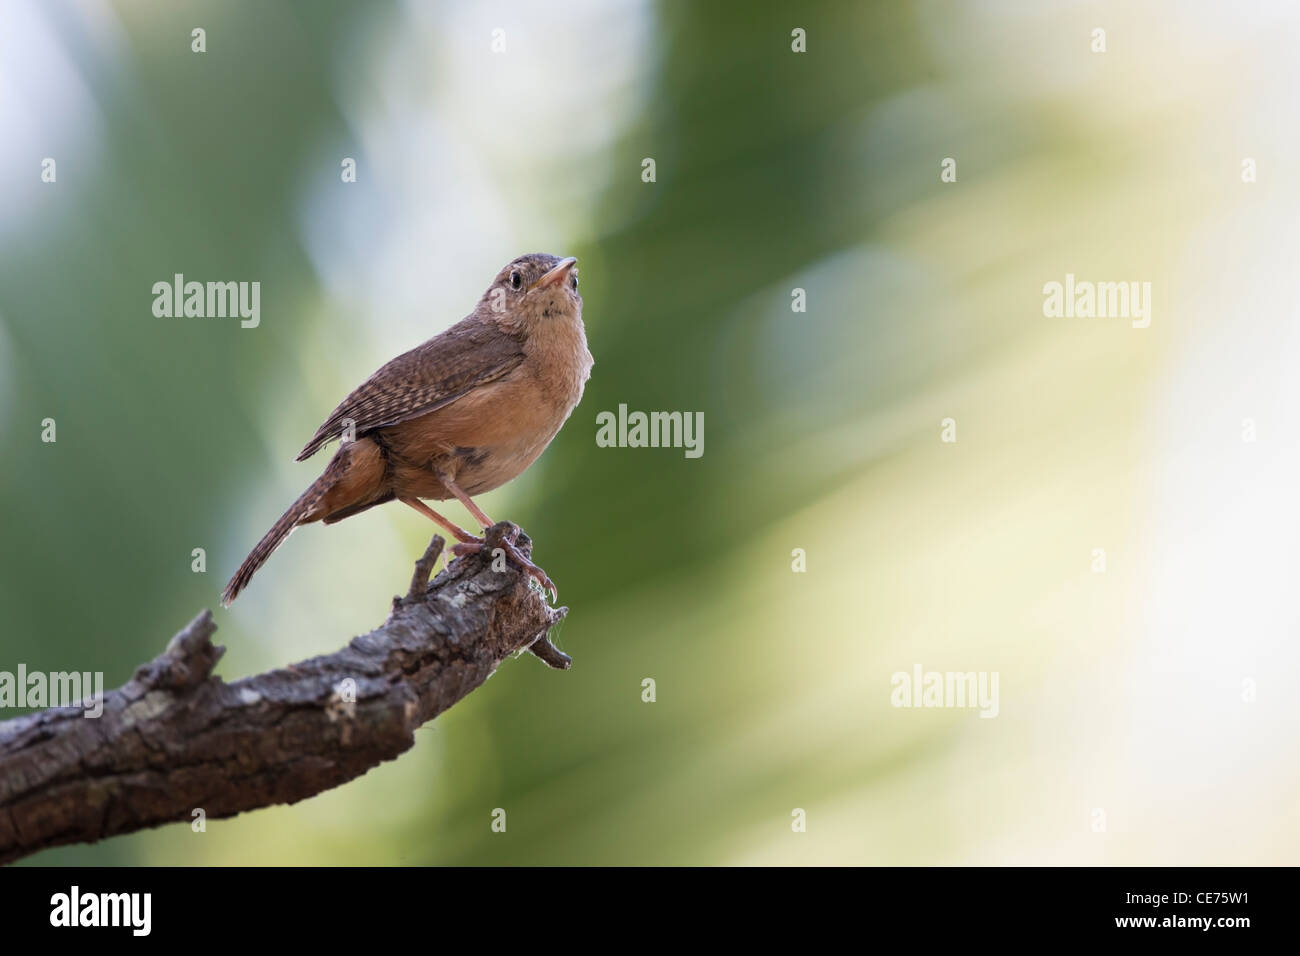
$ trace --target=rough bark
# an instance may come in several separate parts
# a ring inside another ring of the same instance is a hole
[[[396,599],[385,623],[337,652],[228,684],[212,673],[224,650],[210,641],[217,627],[206,610],[174,637],[160,656],[141,666],[125,685],[104,695],[102,717],[88,719],[79,708],[56,708],[0,723],[0,864],[56,845],[89,842],[174,821],[191,821],[199,808],[210,819],[281,803],[292,803],[340,785],[413,747],[415,730],[479,687],[508,656],[527,648],[552,667],[567,668],[571,661],[547,641],[547,631],[564,617],[568,608],[552,608],[513,565],[493,571],[491,554],[510,525],[502,522],[487,531],[487,549],[454,562],[430,584],[428,579],[443,542],[437,537],[419,562],[407,596]],[[517,544],[526,556],[532,544],[522,533]]]

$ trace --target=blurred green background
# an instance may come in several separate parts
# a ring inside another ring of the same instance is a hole
[[[317,799],[210,823],[202,835],[183,824],[32,857],[33,864],[1294,863],[1300,788],[1296,582],[1300,435],[1296,422],[1296,11],[1291,3],[1073,3],[638,3],[0,2],[0,629],[0,669],[99,670],[116,687],[217,594],[244,554],[326,461],[291,459],[341,397],[383,362],[463,317],[504,262],[531,250],[578,255],[594,371],[581,406],[536,467],[480,503],[526,528],[571,613],[554,640],[576,660],[567,674],[522,657],[429,727],[406,756]],[[230,611],[216,610],[227,680],[332,651],[381,622],[432,528],[409,510],[393,507],[294,534]],[[1000,674],[1000,714],[892,708],[890,675],[916,666]],[[1065,277],[1153,283],[1152,322],[1044,318],[1042,286]],[[595,446],[597,412],[629,408],[705,412],[704,454]],[[151,288],[172,277],[261,282],[261,321],[154,318]],[[343,158],[357,160],[357,183],[340,181]],[[957,182],[939,181],[944,158],[957,159]],[[40,442],[44,418],[57,420],[57,443]],[[1245,157],[1258,161],[1259,182],[1241,181]],[[43,158],[57,160],[57,182],[40,181]],[[489,828],[496,807],[508,811],[507,833]]]

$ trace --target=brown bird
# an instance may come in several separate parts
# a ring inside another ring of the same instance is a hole
[[[593,363],[585,337],[575,259],[529,253],[504,266],[468,316],[434,338],[388,362],[339,404],[297,457],[300,462],[337,437],[342,443],[320,477],[294,502],[254,548],[223,591],[222,603],[228,607],[279,544],[299,525],[320,521],[330,524],[390,501],[399,500],[438,523],[460,542],[451,550],[459,556],[482,549],[483,542],[433,510],[420,499],[458,499],[485,529],[494,523],[471,498],[495,489],[523,472],[541,455],[580,400]],[[551,579],[516,548],[517,528],[505,540],[507,554],[558,599]]]

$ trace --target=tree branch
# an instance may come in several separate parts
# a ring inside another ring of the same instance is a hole
[[[518,569],[492,570],[492,552],[511,525],[503,522],[488,530],[486,549],[455,561],[429,585],[428,579],[443,543],[437,536],[418,563],[407,596],[395,599],[386,623],[335,653],[228,684],[211,672],[225,650],[210,643],[216,627],[206,609],[170,641],[162,655],[140,667],[129,682],[104,696],[102,717],[90,719],[78,708],[55,708],[0,723],[0,864],[57,845],[87,842],[197,816],[220,818],[279,803],[292,803],[342,784],[411,748],[416,730],[481,685],[508,656],[527,648],[552,667],[567,668],[571,660],[548,642],[547,631],[564,617],[568,608],[551,608]],[[528,556],[532,543],[521,532],[516,545]]]

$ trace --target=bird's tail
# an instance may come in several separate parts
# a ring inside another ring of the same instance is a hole
[[[297,525],[317,519],[312,512],[335,481],[331,469],[327,469],[286,511],[256,545],[241,565],[222,593],[221,601],[223,606],[229,606],[248,584],[254,574],[267,560],[273,552],[290,534]]]

